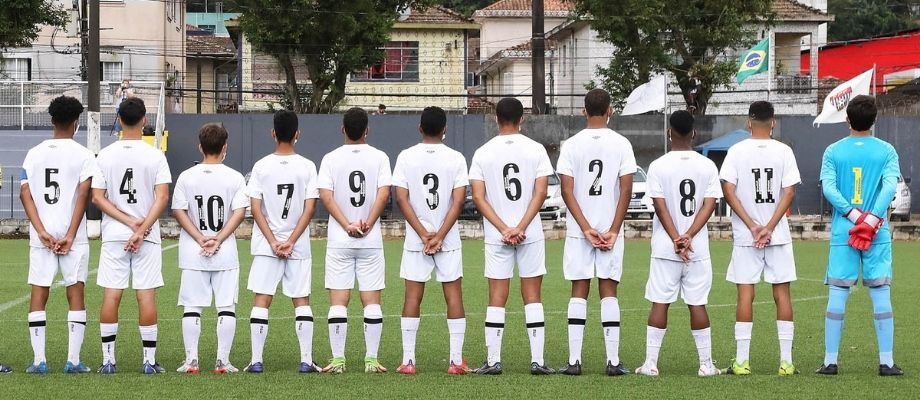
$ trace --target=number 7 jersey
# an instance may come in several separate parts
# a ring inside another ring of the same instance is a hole
[[[305,200],[318,198],[316,166],[313,162],[297,154],[283,155],[269,154],[254,164],[247,187],[250,198],[261,200],[261,210],[267,221],[271,232],[279,242],[286,241],[291,235],[304,211]],[[276,257],[274,252],[259,227],[254,225],[251,246],[251,255]],[[311,259],[310,232],[309,226],[294,246],[291,259]]]

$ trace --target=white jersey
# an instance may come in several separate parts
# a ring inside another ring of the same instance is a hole
[[[722,193],[718,170],[711,160],[693,151],[671,151],[650,164],[648,175],[647,184],[649,197],[664,199],[669,214],[679,234],[685,233],[692,225],[706,198],[718,199],[722,197]],[[674,251],[674,243],[664,228],[656,213],[653,223],[651,246],[651,257],[680,261],[680,257]],[[702,229],[692,238],[691,262],[710,259],[708,229],[705,224]]]
[[[469,176],[470,180],[484,181],[486,191],[486,200],[505,224],[511,227],[515,226],[521,221],[532,198],[536,179],[552,175],[553,171],[548,155],[543,145],[519,133],[515,134],[496,136],[477,149],[472,159]],[[537,215],[527,227],[524,233],[526,238],[522,243],[529,243],[544,240],[541,220]],[[503,245],[501,232],[488,220],[484,218],[485,243]]]
[[[156,201],[154,186],[173,182],[165,155],[154,147],[140,140],[120,140],[101,150],[96,160],[98,169],[92,180],[92,189],[106,189],[108,200],[114,204],[117,209],[134,218],[145,219]],[[134,232],[131,228],[107,215],[103,215],[102,224],[102,242],[121,241],[128,241]],[[143,240],[153,243],[161,243],[159,220],[152,225],[149,235]]]
[[[389,158],[385,153],[367,144],[352,144],[339,147],[324,156],[320,168],[318,188],[332,190],[334,200],[347,220],[351,222],[367,219],[377,198],[378,188],[391,186],[391,174]],[[383,244],[379,218],[364,238],[352,238],[338,222],[330,216],[328,224],[328,248],[344,248],[348,249],[365,248],[382,248]]]
[[[172,210],[186,210],[189,217],[203,236],[215,236],[224,228],[234,211],[249,207],[249,198],[246,192],[245,178],[237,171],[222,164],[198,164],[181,173],[176,181],[172,199]],[[200,246],[184,228],[179,234],[179,269],[207,271],[219,271],[239,268],[239,259],[235,235],[231,233],[222,244],[219,251],[210,257],[202,256]]]
[[[747,139],[734,145],[729,149],[720,172],[720,179],[736,185],[736,195],[747,214],[759,225],[766,225],[772,217],[783,196],[783,189],[797,184],[801,182],[800,175],[792,149],[784,143],[771,139]],[[754,243],[750,231],[736,214],[732,214],[732,222],[734,246],[750,246]],[[784,215],[774,230],[770,245],[779,245],[791,243],[791,236],[786,216]]]
[[[271,232],[279,242],[288,240],[304,212],[305,200],[318,198],[316,166],[313,162],[297,154],[285,155],[269,154],[256,162],[253,167],[247,187],[248,195],[252,198],[262,200],[261,210],[266,219]],[[273,250],[259,227],[254,225],[251,244],[251,254],[255,255],[276,257]],[[309,226],[295,244],[290,259],[311,259],[310,232]]]
[[[557,164],[557,172],[561,175],[571,176],[574,180],[574,192],[575,198],[590,226],[601,233],[607,232],[613,223],[621,191],[619,178],[625,175],[637,173],[637,166],[632,147],[627,138],[607,128],[599,129],[584,129],[564,142],[562,146]],[[568,218],[566,222],[568,237],[585,238],[582,230],[574,218]]]
[[[34,147],[27,153],[22,166],[21,185],[29,184],[31,196],[46,231],[54,238],[61,239],[67,234],[76,204],[77,187],[95,174],[95,154],[72,139],[49,139]],[[74,240],[74,244],[87,244],[86,219],[84,214]],[[32,225],[30,225],[30,247],[43,247],[40,238]]]
[[[409,204],[426,230],[436,232],[441,228],[452,204],[452,191],[457,188],[463,188],[469,184],[466,161],[462,154],[443,144],[427,144],[421,143],[402,151],[398,156],[392,177],[393,185],[407,189],[409,193]],[[424,246],[417,232],[407,223],[404,249],[412,251],[422,251]],[[444,240],[442,250],[447,251],[461,249],[461,244],[458,225],[454,223]]]

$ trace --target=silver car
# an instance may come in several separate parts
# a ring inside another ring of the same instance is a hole
[[[890,206],[891,210],[891,221],[910,221],[911,198],[911,194],[909,186],[910,182],[910,178],[903,178],[899,180],[895,196]]]

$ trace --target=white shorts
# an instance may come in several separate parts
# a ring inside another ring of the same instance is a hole
[[[385,289],[385,264],[383,248],[360,248],[356,249],[344,248],[327,248],[325,259],[325,288],[333,290],[352,290],[355,286],[356,277],[359,291],[377,291]]]
[[[43,247],[30,247],[30,262],[28,278],[28,284],[47,288],[51,286],[59,269],[64,285],[68,287],[80,282],[86,283],[88,272],[89,244],[74,244],[68,254],[62,256],[54,254],[51,250]]]
[[[779,245],[769,246],[761,250],[751,246],[734,246],[726,277],[726,280],[736,284],[755,284],[761,282],[761,273],[764,281],[771,284],[775,284],[791,282],[796,280],[796,270],[792,243]]]
[[[432,256],[426,255],[421,251],[416,251],[404,250],[402,256],[400,272],[400,277],[406,280],[417,282],[425,282],[429,281],[434,271],[438,282],[451,282],[455,281],[463,276],[462,251],[458,248],[457,250],[441,251]]]
[[[610,251],[602,251],[593,247],[589,241],[583,238],[567,237],[565,240],[563,258],[563,271],[565,279],[571,281],[597,278],[613,280],[619,282],[621,278],[623,268],[624,246],[624,241],[622,237],[618,238],[613,247]]]
[[[485,244],[485,277],[492,279],[509,279],[513,277],[515,263],[518,267],[518,273],[521,278],[527,278],[541,276],[546,274],[545,259],[545,244],[544,239],[534,242],[512,246],[492,244]]]
[[[291,298],[302,298],[307,297],[311,294],[312,276],[312,259],[283,259],[270,256],[254,255],[249,275],[247,289],[255,293],[275,296],[279,282],[282,284],[282,293]]]
[[[98,286],[113,289],[128,289],[130,276],[131,280],[131,287],[136,290],[154,289],[164,285],[162,274],[162,252],[160,243],[143,242],[136,254],[124,250],[126,243],[125,241],[102,242],[97,281]]]
[[[213,297],[215,307],[225,307],[236,306],[238,299],[239,277],[239,268],[216,271],[206,271],[185,269],[181,270],[181,279],[178,303],[179,306],[200,307],[210,307]]]
[[[668,304],[676,302],[679,291],[685,304],[690,305],[707,305],[708,297],[712,284],[712,267],[710,259],[692,261],[688,264],[680,261],[657,258],[651,258],[649,277],[646,287],[645,298],[653,303]]]

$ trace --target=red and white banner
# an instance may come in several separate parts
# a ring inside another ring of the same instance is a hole
[[[838,86],[830,92],[824,101],[822,112],[814,120],[813,125],[817,126],[821,124],[846,122],[846,109],[850,100],[856,96],[870,94],[871,83],[875,73],[873,68]]]

